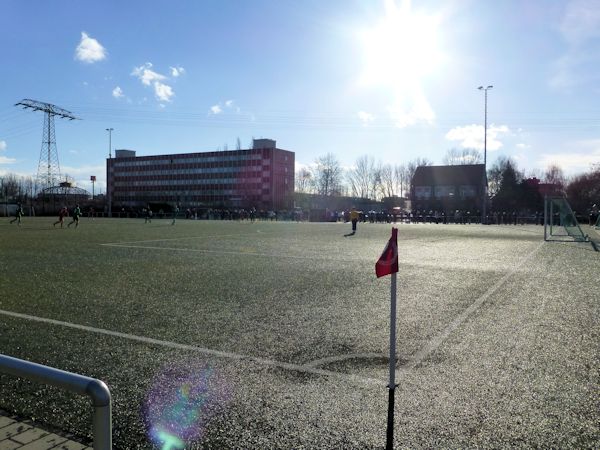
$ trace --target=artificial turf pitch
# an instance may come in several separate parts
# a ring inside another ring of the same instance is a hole
[[[115,449],[154,448],[150,436],[158,419],[189,420],[186,448],[338,448],[361,449],[385,447],[389,329],[389,277],[376,279],[373,267],[390,234],[390,225],[359,224],[356,236],[345,237],[350,225],[283,222],[179,221],[172,227],[167,219],[145,224],[143,219],[82,219],[79,228],[53,229],[54,218],[24,218],[21,227],[0,222],[0,353],[101,379],[107,383],[113,398],[113,441]],[[599,448],[600,444],[600,294],[598,283],[600,256],[586,243],[544,242],[542,226],[398,225],[399,250],[395,443],[398,448],[489,447]],[[43,385],[0,374],[0,408],[91,439],[91,409],[89,400]],[[163,402],[187,375],[189,383],[205,383],[205,402],[194,402],[193,416],[184,416]]]

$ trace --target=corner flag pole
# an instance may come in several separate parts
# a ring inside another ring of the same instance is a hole
[[[396,358],[396,304],[397,282],[398,263],[397,228],[392,227],[392,235],[383,251],[375,266],[376,275],[378,278],[387,275],[391,275],[391,283],[390,294],[391,298],[390,317],[390,345],[389,368],[389,383],[387,430],[386,436],[387,438],[386,450],[393,450],[393,444],[394,395],[396,386],[395,380]]]
[[[389,368],[388,401],[387,433],[386,440],[386,450],[393,450],[393,438],[394,406],[395,383],[396,355],[396,291],[397,275],[395,272],[391,274],[391,286],[390,331],[390,345]]]

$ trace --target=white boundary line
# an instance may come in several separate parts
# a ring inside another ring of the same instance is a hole
[[[384,381],[371,378],[336,372],[315,368],[326,363],[335,362],[358,357],[378,357],[384,355],[373,353],[355,354],[327,357],[300,365],[282,362],[265,358],[251,356],[162,340],[72,323],[3,310],[0,310],[1,315],[44,323],[126,339],[147,344],[196,352],[211,356],[240,361],[244,360],[268,366],[286,370],[325,376],[354,382],[358,382],[366,384],[383,385]],[[410,371],[419,365],[432,353],[464,322],[493,294],[511,277],[540,250],[544,243],[542,242],[487,291],[460,314],[445,329],[411,357],[408,363],[398,369],[404,372]]]
[[[543,247],[544,240],[539,245],[517,264],[513,266],[512,270],[505,275],[498,281],[480,297],[455,318],[444,330],[432,339],[424,347],[419,350],[411,357],[409,362],[404,366],[399,370],[407,371],[411,370],[420,364],[432,353],[439,348],[442,343],[447,339],[450,334],[454,331],[474,313],[482,304],[504,284]]]
[[[197,346],[179,343],[114,331],[56,320],[3,310],[0,310],[1,315],[43,323],[62,326],[68,328],[121,338],[139,342],[146,344],[154,345],[182,350],[191,351],[215,357],[241,361],[245,360],[267,366],[274,367],[286,370],[330,377],[365,384],[384,385],[384,380],[381,380],[336,372],[315,368],[310,363],[306,365],[300,365],[282,362],[265,358],[243,355],[235,353],[205,348]]]
[[[102,246],[112,247],[129,248],[156,250],[162,250],[177,251],[190,252],[205,253],[220,254],[239,255],[258,256],[274,258],[303,259],[309,259],[313,260],[316,259],[330,261],[338,261],[332,258],[322,258],[315,256],[274,254],[254,252],[250,251],[235,251],[219,250],[197,249],[151,246],[131,245],[109,244],[99,244]],[[365,259],[353,259],[353,261],[362,261]],[[351,261],[350,259],[345,261]]]
[[[195,239],[208,239],[224,237],[252,236],[256,236],[256,233],[246,233],[242,234],[235,234],[215,235],[211,235],[191,236],[175,238],[168,238],[147,240],[135,241],[126,241],[109,243],[99,244],[102,245],[110,246],[112,245],[141,243],[152,242],[173,241]],[[260,232],[263,234],[267,234],[269,233]]]

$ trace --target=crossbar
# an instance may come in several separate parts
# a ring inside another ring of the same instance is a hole
[[[74,373],[0,354],[0,372],[55,386],[80,395],[86,395],[90,397],[94,408],[93,421],[93,435],[94,439],[93,446],[94,450],[112,450],[112,408],[110,391],[103,381]]]

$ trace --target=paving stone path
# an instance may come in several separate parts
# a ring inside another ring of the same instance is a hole
[[[39,426],[28,420],[22,421],[4,411],[0,410],[0,450],[10,450],[14,449],[27,450],[47,450],[51,449],[62,450],[91,450],[93,448],[72,440],[74,437],[64,433],[57,434],[38,427]]]

